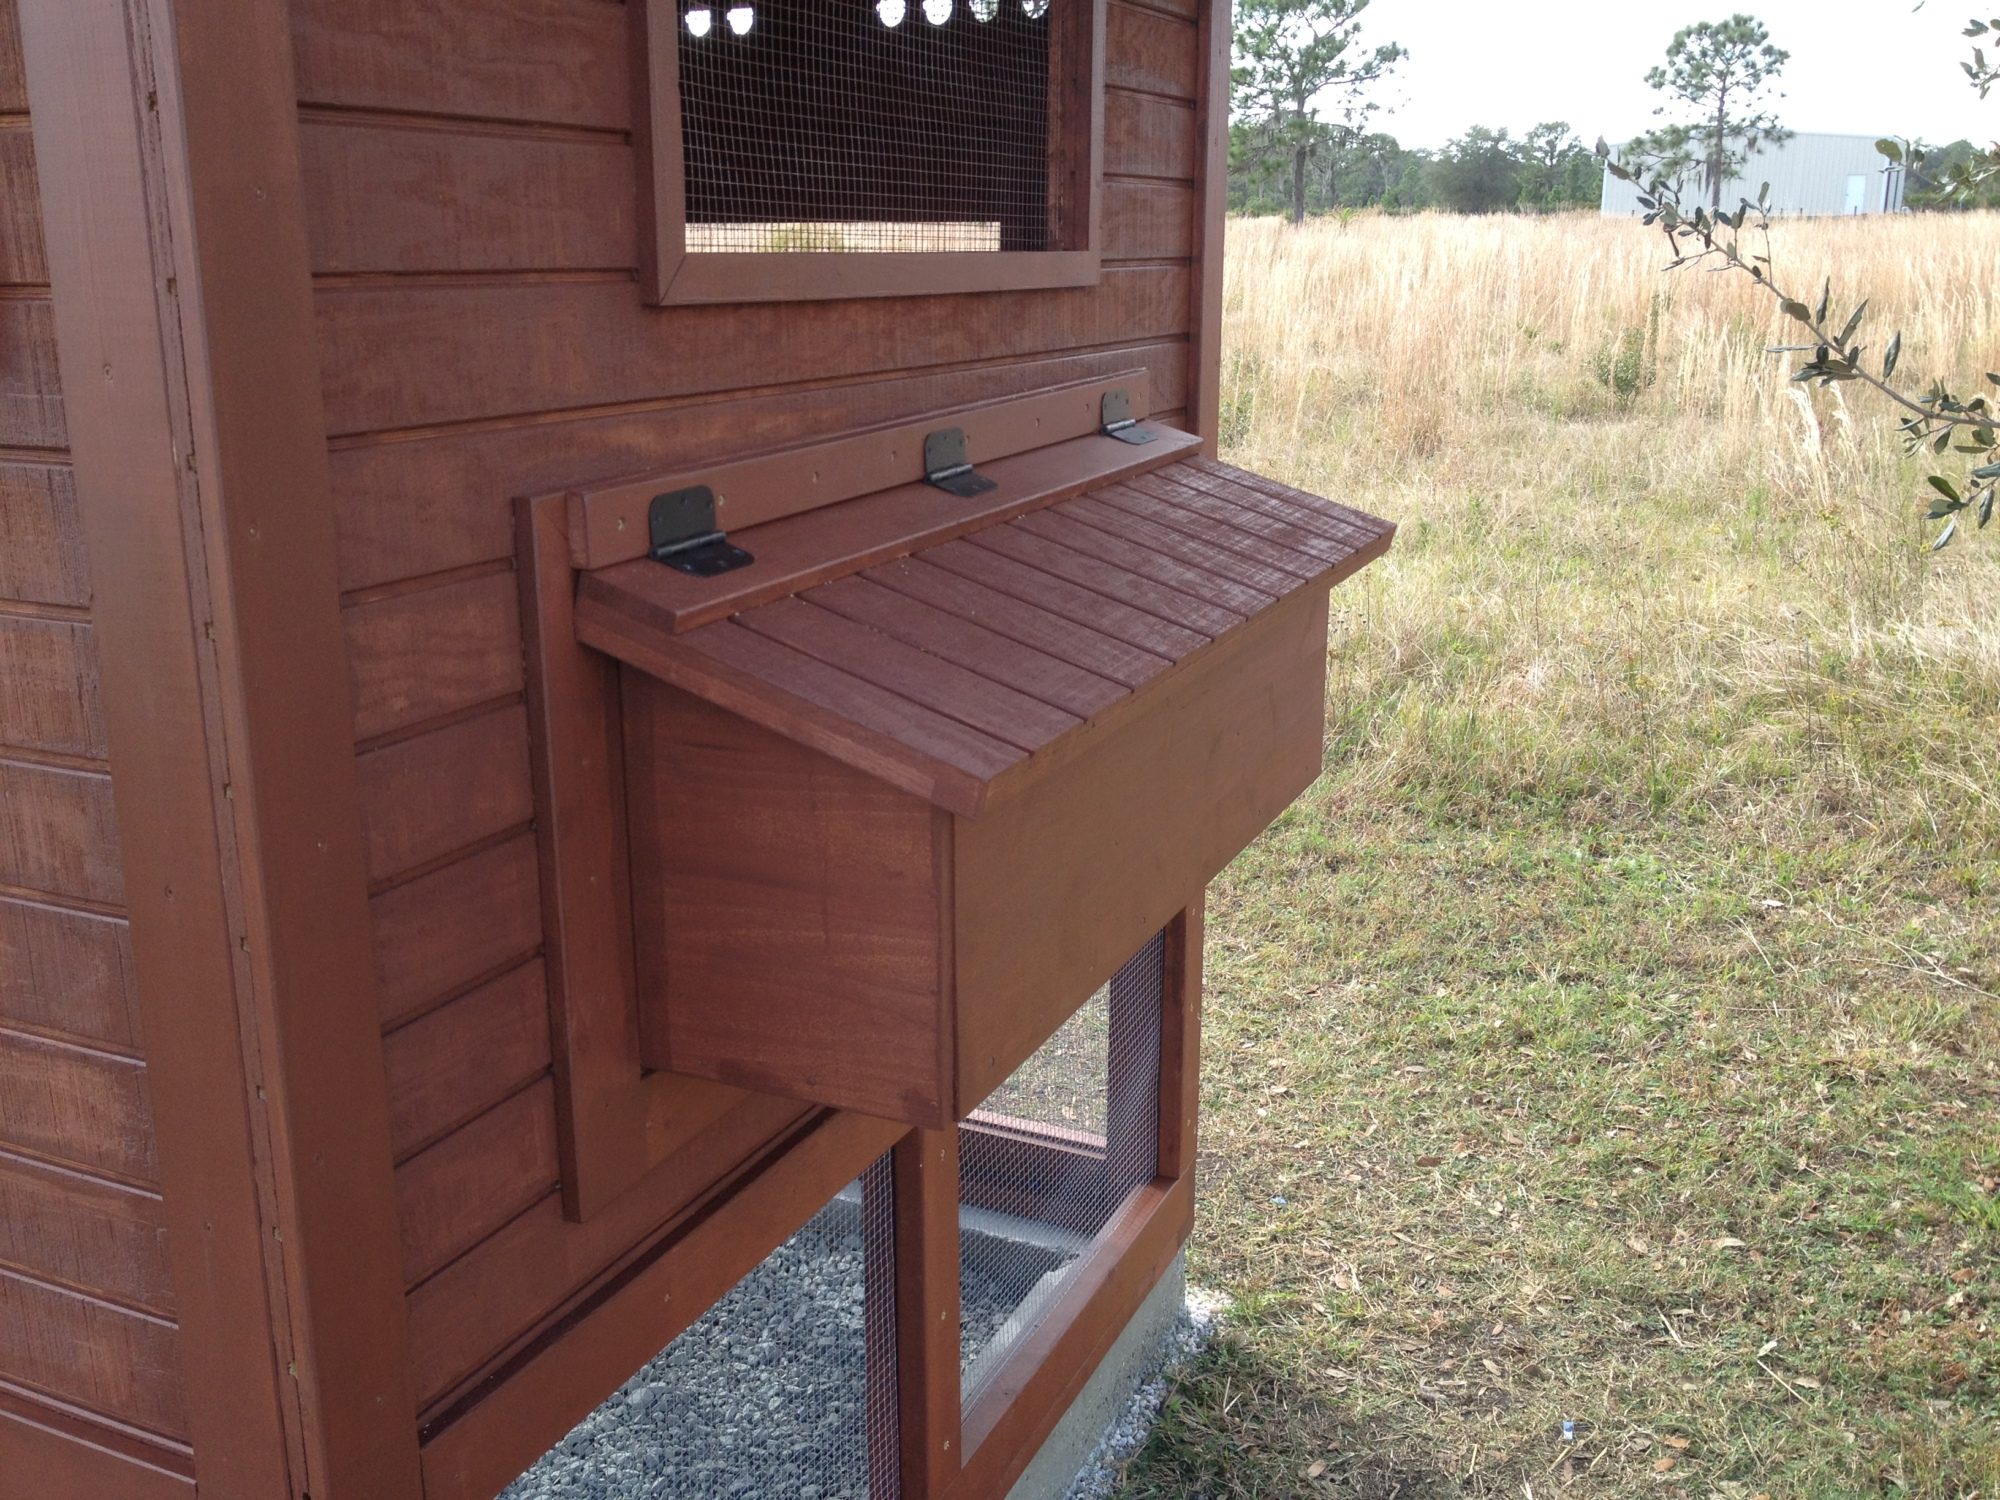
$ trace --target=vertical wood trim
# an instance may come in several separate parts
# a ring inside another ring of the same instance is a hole
[[[949,1129],[912,1131],[894,1151],[900,1430],[903,1450],[902,1500],[936,1500],[956,1477],[961,1464],[959,1179],[958,1131]]]
[[[677,61],[679,15],[676,0],[633,0],[629,7],[632,39],[633,141],[637,163],[639,283],[649,302],[663,302],[685,259],[685,211],[681,185],[684,155]]]
[[[1177,917],[1167,933],[1165,988],[1161,1060],[1159,1176],[1170,1181],[1193,1175],[1196,1160],[1199,1099],[1199,1072],[1205,893]]]
[[[46,182],[63,185],[47,207],[60,358],[73,371],[70,405],[79,495],[94,574],[107,720],[191,1414],[198,1484],[205,1494],[249,1500],[308,1491],[323,1500],[400,1500],[420,1494],[384,1078],[372,965],[298,161],[289,32],[280,0],[211,9],[154,0],[29,0],[22,13]]]
[[[303,1484],[317,1500],[399,1500],[421,1494],[399,1224],[336,562],[337,548],[306,233],[288,5],[276,0],[212,7],[147,0],[162,59],[157,80],[164,135],[177,286],[199,289],[199,303],[182,302],[194,455],[208,455],[199,468],[234,840],[250,981],[239,1002],[251,1015],[264,1061],[288,1299],[305,1449]]]
[[[1231,23],[1231,0],[1205,0],[1200,16],[1201,73],[1197,83],[1196,134],[1200,180],[1194,232],[1192,294],[1186,410],[1189,429],[1202,439],[1206,456],[1217,457],[1220,415],[1220,358],[1224,293],[1223,264],[1226,213]]]
[[[66,400],[82,526],[92,563],[104,709],[127,882],[134,970],[150,1065],[149,1082],[193,1442],[202,1483],[221,1496],[290,1494],[292,1479],[272,1318],[257,1143],[246,1106],[258,1073],[239,1027],[204,711],[187,544],[198,523],[183,514],[185,473],[175,461],[186,417],[155,297],[154,227],[147,217],[148,159],[135,103],[145,68],[129,51],[123,5],[25,0],[20,15],[41,181],[46,186],[44,214],[59,356],[74,378]]]

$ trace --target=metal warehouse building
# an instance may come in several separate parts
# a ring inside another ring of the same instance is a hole
[[[1890,163],[1876,149],[1877,136],[1799,132],[1780,145],[1766,145],[1751,155],[1741,176],[1726,181],[1721,203],[1732,209],[1742,198],[1756,199],[1761,184],[1770,183],[1769,208],[1774,215],[1847,215],[1898,212],[1904,208],[1905,175],[1901,167]],[[1636,216],[1645,212],[1638,200],[1641,188],[1605,173],[1600,210],[1607,216]],[[1684,202],[1706,202],[1699,167],[1684,180]]]

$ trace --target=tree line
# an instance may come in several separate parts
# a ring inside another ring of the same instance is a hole
[[[1592,207],[1601,202],[1606,144],[1587,148],[1566,121],[1544,122],[1520,137],[1476,125],[1439,150],[1412,150],[1367,124],[1377,107],[1372,91],[1408,54],[1398,43],[1364,46],[1358,32],[1369,0],[1238,0],[1231,93],[1229,205],[1234,212],[1304,217],[1377,206],[1394,213],[1436,208],[1460,213],[1539,212]],[[1790,139],[1776,112],[1777,84],[1789,57],[1756,18],[1740,13],[1682,28],[1643,82],[1661,98],[1662,123],[1625,144],[1617,159],[1632,179],[1663,182],[1720,210],[1726,182],[1738,178],[1758,149]],[[1937,150],[1908,146],[1906,202],[1912,208],[2000,207],[2000,183],[1989,174],[1961,180],[1983,153],[1963,140]],[[1995,72],[1979,52],[1965,70],[1984,88]],[[2000,19],[1981,26],[2000,31]]]
[[[1272,149],[1272,133],[1253,122],[1232,123],[1229,201],[1232,212],[1297,218],[1376,206],[1393,213],[1436,209],[1462,213],[1543,212],[1597,206],[1601,196],[1603,165],[1566,122],[1546,122],[1515,138],[1508,130],[1474,126],[1439,150],[1405,149],[1393,136],[1347,124],[1314,121],[1312,129],[1291,133],[1281,149]]]

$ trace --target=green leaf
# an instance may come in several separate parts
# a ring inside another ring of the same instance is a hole
[[[1990,521],[1994,510],[1996,490],[1990,485],[1984,492],[1977,511],[1978,525],[1983,529]]]
[[[1852,337],[1860,325],[1868,305],[1868,299],[1865,300],[1853,311],[1836,343],[1844,346]]]
[[[1810,311],[1803,303],[1796,300],[1787,298],[1781,302],[1781,309],[1785,314],[1810,327],[1812,321]]]
[[[1929,483],[1932,488],[1951,501],[1963,504],[1958,490],[1949,480],[1942,476],[1932,475],[1927,477]]]
[[[1822,296],[1813,315],[1812,321],[1815,325],[1823,324],[1827,317],[1830,309],[1830,298],[1831,292],[1829,279],[1824,286]]]
[[[1934,552],[1942,549],[1949,544],[1955,534],[1958,522],[1954,515],[1931,545],[1930,550]]]
[[[1902,335],[1898,329],[1885,351],[1883,361],[1883,378],[1887,380],[1893,376],[1900,354]]]

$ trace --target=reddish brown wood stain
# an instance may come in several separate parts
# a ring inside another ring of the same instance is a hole
[[[1070,888],[948,843],[944,817],[995,802],[991,838],[1081,859],[1109,782],[1143,785],[1150,761],[1116,727],[1211,708],[1303,745],[1315,621],[1280,602],[1369,551],[1380,533],[1213,469],[1227,7],[1190,0],[1101,0],[1100,100],[1073,66],[1052,107],[1065,130],[1098,118],[1089,243],[1056,279],[1006,268],[968,292],[964,265],[926,265],[923,296],[650,306],[654,205],[640,197],[650,119],[630,7],[597,0],[254,0],[228,19],[165,1],[0,0],[0,1493],[232,1500],[485,1500],[849,1179],[897,1141],[910,1494],[998,1495],[1187,1230],[1195,1063],[1200,877],[1303,754],[1221,789],[1210,840],[1061,954],[1078,974],[1162,921],[1174,924],[1162,1177],[1123,1206],[1064,1314],[962,1427],[956,1379],[952,1132],[914,1134],[777,1079],[646,1073],[632,978],[654,938],[631,929],[629,828],[687,822],[684,783],[626,776],[625,758],[698,768],[753,833],[715,858],[747,860],[811,811],[842,823],[856,944],[811,982],[885,1039],[847,1082],[871,1109],[940,1125],[1047,1031],[1047,1004],[1011,1002],[939,1027],[932,995],[942,965],[988,974],[996,996],[1033,988],[993,934],[944,928],[909,875],[960,858],[970,899],[1032,925]],[[642,559],[574,584],[562,498],[986,402],[1136,372],[1157,421],[1189,427],[1140,461],[1100,436],[1009,448],[1043,509],[938,521],[935,494],[907,487],[770,525],[759,597],[691,596]],[[682,669],[708,684],[783,683],[783,724],[698,705],[672,734],[647,718],[673,692],[577,644],[619,595],[640,668],[662,629],[683,629]],[[695,950],[724,968],[746,937],[793,958],[827,935],[823,910],[776,933],[716,898]],[[1261,664],[1201,689],[1186,663],[1250,640]],[[1160,763],[1182,792],[1222,741],[1204,730]],[[1089,772],[1039,810],[1031,792],[1054,763]],[[825,764],[802,772],[789,735],[817,725]],[[799,991],[781,963],[762,976],[776,1005]],[[731,1032],[725,1016],[678,1039],[694,1048]],[[581,712],[552,757],[546,719]]]

